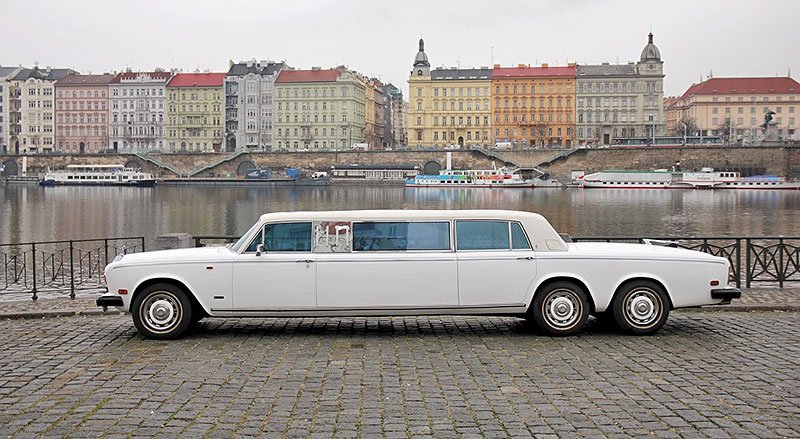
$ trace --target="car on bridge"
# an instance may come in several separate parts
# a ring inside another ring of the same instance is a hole
[[[730,263],[724,258],[681,248],[672,248],[656,244],[567,243],[542,216],[535,213],[497,210],[374,210],[358,211],[285,212],[265,214],[235,243],[222,247],[193,248],[120,255],[104,269],[108,292],[97,299],[97,305],[131,313],[136,328],[145,336],[155,338],[178,338],[204,317],[293,317],[437,315],[441,314],[514,316],[532,321],[546,334],[564,336],[581,332],[591,315],[610,321],[628,334],[652,334],[664,325],[671,309],[726,304],[741,295],[738,289],[728,286]]]

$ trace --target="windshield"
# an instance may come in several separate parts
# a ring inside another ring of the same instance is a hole
[[[246,241],[248,241],[250,236],[257,230],[260,229],[261,225],[260,221],[252,226],[248,231],[244,233],[241,237],[231,248],[232,251],[239,253],[241,248],[245,245]]]

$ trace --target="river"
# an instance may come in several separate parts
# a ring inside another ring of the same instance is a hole
[[[405,188],[400,186],[335,186],[319,188],[288,188],[161,186],[154,188],[94,187],[46,187],[8,184],[0,186],[0,243],[127,236],[145,236],[150,243],[156,235],[173,232],[185,232],[195,235],[235,235],[243,232],[263,213],[277,211],[351,209],[514,209],[541,213],[561,232],[576,236],[617,236],[658,235],[731,236],[800,235],[800,191],[792,191],[568,189],[462,189]]]

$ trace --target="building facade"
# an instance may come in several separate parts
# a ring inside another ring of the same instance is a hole
[[[275,82],[276,119],[275,130],[277,150],[349,150],[355,144],[365,143],[366,137],[366,84],[357,74],[342,67],[336,69],[282,70]]]
[[[424,49],[424,41],[420,39],[418,52],[415,58],[409,81],[408,134],[408,145],[415,147],[458,145],[463,146],[488,146],[492,144],[491,135],[492,130],[491,119],[492,114],[490,90],[491,86],[492,70],[486,67],[478,69],[443,68],[431,70],[429,61]]]
[[[167,150],[171,152],[202,152],[221,151],[224,140],[224,120],[225,116],[224,107],[225,103],[224,90],[225,73],[178,73],[173,76],[166,85],[167,105],[167,111],[165,128]]]
[[[641,54],[639,62],[620,65],[611,65],[607,63],[599,65],[582,65],[577,67],[577,121],[576,126],[578,142],[584,144],[612,144],[617,137],[644,137],[663,136],[666,132],[666,123],[663,108],[663,63],[660,52],[653,42],[653,36],[651,32],[648,37],[648,41]]]
[[[492,71],[493,107],[493,142],[498,143],[510,144],[514,149],[532,147],[570,147],[574,144],[575,114],[575,65],[552,67],[544,63],[541,67],[532,67],[521,65],[517,67],[505,68],[496,65]]]
[[[287,67],[284,62],[259,61],[252,60],[247,62],[231,63],[230,67],[225,79],[225,147],[227,151],[248,150],[269,150],[273,149],[274,131],[274,82],[281,70]]]
[[[137,72],[127,71],[116,75],[109,84],[109,141],[111,150],[122,152],[135,152],[162,151],[166,150],[165,137],[166,97],[165,86],[172,76],[171,72],[158,70],[151,72]]]
[[[718,135],[734,143],[747,143],[764,138],[763,126],[767,110],[773,112],[772,119],[777,124],[778,134],[782,140],[796,140],[798,136],[798,108],[800,108],[800,84],[791,77],[742,77],[740,78],[710,78],[692,86],[669,108],[670,118],[676,120],[676,132],[681,135],[685,126],[689,127],[687,135]]]
[[[4,67],[0,66],[0,153],[5,154],[14,152],[14,147],[12,149],[10,135],[11,131],[10,116],[11,95],[10,91],[12,87],[11,83],[11,79],[17,75],[22,69],[22,67]]]
[[[56,150],[67,153],[97,153],[106,151],[110,146],[108,129],[109,125],[109,84],[115,76],[108,74],[101,75],[68,75],[55,82],[55,88]]]
[[[53,152],[55,148],[55,82],[65,76],[78,73],[69,69],[40,69],[36,67],[32,69],[22,69],[10,80],[9,99],[9,142],[15,153],[29,154]]]

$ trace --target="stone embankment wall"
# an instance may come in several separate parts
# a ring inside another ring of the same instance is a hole
[[[563,150],[496,151],[492,154],[499,158],[490,157],[478,151],[452,151],[453,167],[459,169],[490,169],[494,163],[498,167],[505,164],[501,159],[522,167],[538,166],[560,180],[568,181],[572,170],[581,170],[587,173],[610,169],[645,170],[668,168],[680,160],[684,170],[698,169],[704,167],[739,171],[747,174],[769,174],[800,178],[800,147],[720,147],[716,148],[623,149],[591,149],[579,150],[562,157]],[[408,165],[424,167],[432,162],[443,168],[446,162],[446,153],[442,151],[386,151],[382,152],[334,152],[211,154],[155,154],[146,157],[128,154],[92,155],[40,155],[28,156],[28,175],[37,175],[49,169],[62,169],[71,164],[119,164],[142,167],[146,171],[163,178],[179,175],[184,176],[212,177],[241,175],[242,170],[254,167],[280,169],[286,167],[299,167],[311,170],[325,170],[332,166],[352,164],[371,165]],[[18,156],[0,156],[0,165],[6,164],[5,175],[16,175],[22,166],[22,158]]]

